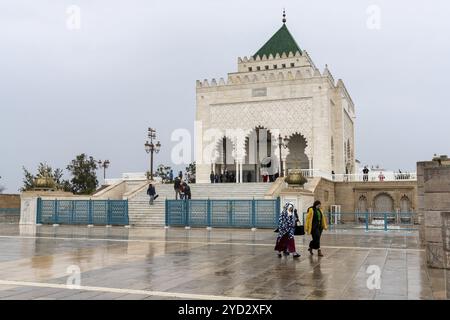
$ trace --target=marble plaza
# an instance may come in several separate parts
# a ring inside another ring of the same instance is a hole
[[[0,229],[0,299],[200,299],[445,299],[448,277],[443,269],[430,269],[426,267],[425,250],[420,246],[417,231],[366,232],[357,230],[340,230],[324,232],[322,243],[325,257],[309,256],[306,251],[309,237],[297,237],[296,241],[303,256],[295,262],[291,257],[278,259],[273,250],[276,234],[269,230],[258,230],[214,229],[210,231],[203,229],[98,227],[74,226],[24,226],[1,224]],[[380,289],[368,288],[367,281],[371,274],[367,272],[369,266],[379,266],[381,278]]]

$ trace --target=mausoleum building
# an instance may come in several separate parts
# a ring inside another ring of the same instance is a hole
[[[342,80],[335,81],[327,65],[322,72],[314,63],[307,51],[301,49],[291,34],[283,18],[283,25],[256,53],[248,57],[238,58],[237,72],[229,73],[226,79],[197,81],[196,92],[197,105],[196,112],[196,177],[198,183],[209,182],[211,171],[218,174],[227,172],[237,183],[262,181],[262,176],[267,174],[276,176],[291,169],[302,169],[305,174],[328,176],[333,172],[337,174],[355,173],[355,109],[354,104]]]

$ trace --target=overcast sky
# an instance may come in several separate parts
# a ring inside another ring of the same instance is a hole
[[[178,1],[126,0],[0,0],[0,183],[7,187],[5,193],[16,193],[22,181],[22,165],[35,172],[38,162],[46,162],[54,167],[64,168],[75,155],[84,152],[98,159],[110,159],[111,166],[106,175],[118,178],[122,172],[137,172],[148,170],[148,156],[144,150],[147,126],[156,127],[163,149],[156,157],[156,162],[170,165],[171,133],[174,129],[185,128],[193,132],[195,112],[195,80],[225,77],[227,73],[237,71],[237,57],[254,54],[280,27],[282,7],[286,7],[288,27],[302,49],[306,49],[321,71],[327,63],[336,80],[342,78],[354,101],[356,108],[356,157],[364,164],[378,164],[388,169],[415,170],[416,160],[431,160],[433,153],[450,154],[450,108],[447,101],[450,70],[450,2],[443,1],[378,1],[354,0],[336,1],[260,0],[256,1],[218,0]],[[71,4],[80,7],[80,29],[72,29],[77,24],[66,11]],[[372,4],[380,10],[380,29],[374,29]]]

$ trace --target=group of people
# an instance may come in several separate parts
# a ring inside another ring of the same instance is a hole
[[[235,177],[234,173],[231,173],[227,171],[226,170],[224,174],[222,173],[219,174],[212,171],[211,170],[210,177],[210,182],[213,183],[226,183],[235,182],[236,177]]]
[[[182,174],[180,170],[180,175],[176,177],[175,176],[174,183],[175,199],[191,199],[191,191],[190,187],[187,182],[182,180]],[[153,205],[154,201],[159,196],[156,192],[156,190],[155,186],[151,183],[150,183],[147,190],[147,194],[149,197],[149,205]]]
[[[175,199],[179,200],[178,199],[178,198],[183,199],[191,199],[191,191],[189,186],[186,181],[183,181],[179,178],[181,177],[176,177],[174,183]]]
[[[299,258],[301,255],[296,251],[295,242],[295,230],[299,223],[299,218],[296,210],[291,202],[287,202],[284,207],[279,218],[278,235],[274,251],[278,251],[278,257],[287,256],[292,253],[294,259]],[[313,250],[318,250],[318,256],[322,258],[323,254],[320,248],[320,239],[323,231],[328,229],[326,219],[321,209],[321,201],[315,201],[312,207],[308,208],[304,228],[305,233],[311,235],[312,239],[309,244],[308,250],[311,256],[313,254]]]
[[[231,173],[226,170],[225,173],[220,173],[220,174],[212,172],[211,170],[210,177],[210,181],[212,184],[215,183],[225,183],[236,182],[236,177],[234,173],[232,171]],[[278,172],[273,175],[270,175],[266,173],[262,174],[262,181],[265,182],[274,182],[279,176]],[[252,182],[254,178],[253,179],[252,172],[250,171],[243,177],[246,177],[246,182]]]
[[[189,183],[193,181],[194,177],[190,172],[185,172],[184,175],[182,171],[180,171],[178,172],[178,176],[174,178],[174,174],[172,169],[171,169],[168,174],[166,179],[162,182],[174,183],[175,180],[178,179],[187,183]]]

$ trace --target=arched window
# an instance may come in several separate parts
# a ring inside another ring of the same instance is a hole
[[[411,202],[407,196],[405,195],[404,194],[400,200],[400,212],[403,213],[407,213],[411,212]]]
[[[368,202],[366,196],[363,195],[359,197],[358,201],[357,212],[360,213],[364,213],[368,212]]]

